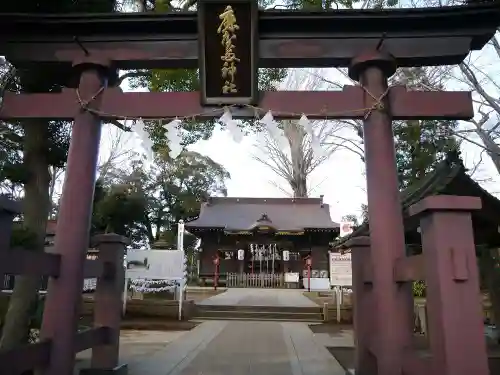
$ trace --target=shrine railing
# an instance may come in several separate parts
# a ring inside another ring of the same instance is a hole
[[[90,348],[99,350],[93,350],[91,369],[118,369],[118,354],[119,334],[122,304],[121,299],[124,279],[123,256],[125,250],[126,242],[122,237],[115,234],[107,234],[94,237],[94,241],[99,249],[99,258],[94,260],[86,260],[84,271],[84,278],[97,278],[97,286],[95,294],[94,321],[94,327],[78,331],[75,321],[75,335],[71,336],[73,341],[68,343],[74,350],[75,354]],[[61,254],[42,252],[35,252],[25,249],[11,249],[9,245],[11,235],[13,218],[20,212],[18,204],[0,195],[0,280],[6,280],[4,275],[28,275],[51,278],[56,281],[60,273]],[[19,374],[31,370],[36,370],[49,366],[53,350],[51,338],[51,332],[42,325],[41,334],[38,342],[7,350],[0,351],[0,371],[2,375]],[[46,299],[44,313],[50,315],[44,316],[42,320],[54,319],[53,313],[61,311],[61,302],[58,297],[50,294],[50,284]],[[70,306],[65,306],[65,311],[73,310]],[[79,311],[76,305],[74,311]]]
[[[249,273],[227,273],[226,282],[227,287],[254,288],[281,288],[285,287],[284,278],[284,274],[260,273],[253,274]]]

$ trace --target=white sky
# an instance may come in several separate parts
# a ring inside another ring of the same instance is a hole
[[[228,195],[235,197],[284,197],[287,196],[270,181],[275,181],[283,190],[290,190],[286,183],[278,178],[267,168],[252,158],[256,151],[254,145],[256,141],[255,135],[246,137],[242,143],[236,145],[228,132],[217,129],[209,141],[201,141],[189,148],[209,157],[224,166],[231,175],[231,179],[227,181]],[[338,150],[330,158],[312,174],[309,185],[313,188],[311,196],[324,195],[324,201],[330,205],[332,219],[337,222],[345,214],[361,214],[360,208],[362,203],[366,203],[366,186],[364,174],[364,165],[358,156],[347,150]],[[489,158],[484,155],[480,166],[474,176],[485,188],[494,194],[500,192],[499,184],[500,179]],[[486,47],[483,51],[474,53],[470,56],[476,65],[493,77],[500,75],[500,68],[497,57],[496,60]],[[481,159],[481,148],[465,141],[462,144],[462,156],[467,167],[472,169]],[[118,130],[113,127],[103,130],[101,145],[101,158],[105,158],[109,153],[110,145]],[[324,77],[331,81],[346,81],[335,69],[322,69]],[[140,152],[139,142],[128,134],[124,139],[123,148],[132,147]],[[449,82],[447,90],[469,90],[467,86],[455,80]],[[490,85],[486,87],[496,93],[495,97],[500,97],[499,86]],[[462,123],[461,128],[470,128],[470,124]],[[477,137],[468,135],[472,139],[480,143]]]
[[[233,141],[229,133],[218,128],[210,139],[206,141],[200,141],[189,148],[211,158],[225,167],[231,175],[231,179],[227,181],[228,195],[242,197],[283,197],[287,196],[270,181],[276,181],[284,190],[290,190],[286,184],[280,180],[266,167],[255,161],[252,157],[257,151],[255,147],[256,135],[246,136],[242,143],[238,144]],[[330,204],[332,220],[339,221],[343,215],[350,214],[360,215],[360,207],[362,203],[366,203],[364,165],[358,156],[347,150],[339,150],[311,176],[310,185],[313,189],[311,196],[318,196],[323,194],[325,202]],[[481,184],[495,194],[499,179],[488,157],[484,157],[481,166],[474,176],[480,180],[489,180]],[[481,148],[463,141],[462,148],[462,154],[468,167],[472,168],[480,157]],[[117,130],[113,127],[106,127],[101,141],[101,157],[105,157],[109,152],[109,146],[112,138],[116,136]],[[128,141],[122,147],[132,147],[140,152],[139,142],[133,136],[127,135]],[[328,79],[333,80],[340,78],[334,69],[324,71]]]
[[[256,152],[255,146],[256,140],[255,135],[246,137],[242,143],[236,145],[228,132],[217,129],[209,141],[201,141],[189,148],[211,158],[225,167],[231,175],[231,179],[227,182],[228,196],[251,197],[282,197],[287,196],[270,181],[274,181],[280,185],[282,189],[290,190],[286,183],[278,178],[268,168],[251,158]],[[361,215],[360,207],[362,203],[366,203],[366,195],[364,171],[364,165],[358,156],[347,150],[338,150],[326,162],[313,173],[309,184],[313,189],[311,196],[318,196],[323,194],[325,202],[330,204],[332,220],[339,221],[343,215],[350,214]],[[494,194],[500,192],[499,184],[500,180],[489,158],[484,154],[482,161],[474,176],[485,188]],[[486,48],[482,51],[473,53],[470,57],[475,64],[492,77],[499,76],[500,72],[500,67],[492,52]],[[472,168],[481,158],[481,148],[465,141],[462,144],[462,156],[467,167]],[[101,144],[101,158],[105,158],[109,153],[110,145],[118,130],[113,127],[107,127],[103,132]],[[322,69],[322,75],[330,81],[342,81],[349,84],[335,69]],[[123,147],[131,147],[140,152],[139,142],[129,135],[125,135]],[[469,90],[466,85],[456,80],[452,80],[448,84],[447,90]],[[500,97],[497,86],[490,84],[486,86],[495,97]],[[470,128],[470,124],[462,123],[461,128]],[[480,143],[476,136],[466,135]]]

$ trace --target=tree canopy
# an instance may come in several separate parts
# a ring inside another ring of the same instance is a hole
[[[154,165],[147,169],[142,161],[133,162],[131,169],[117,169],[107,179],[98,181],[96,185],[94,206],[93,225],[93,233],[115,232],[131,238],[136,246],[147,244],[152,244],[160,239],[171,246],[175,246],[175,239],[177,231],[177,224],[180,219],[187,221],[197,216],[202,202],[209,196],[225,196],[227,192],[225,183],[230,177],[229,173],[220,165],[209,158],[195,152],[185,151],[177,158],[171,159],[165,151],[156,156]]]

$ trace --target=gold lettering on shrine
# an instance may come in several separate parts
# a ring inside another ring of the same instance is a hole
[[[218,16],[221,21],[217,31],[221,36],[221,43],[224,48],[224,53],[221,57],[222,62],[223,62],[221,70],[221,76],[224,81],[224,84],[221,91],[225,94],[238,92],[235,82],[235,78],[237,70],[237,64],[241,60],[236,56],[235,49],[236,47],[234,43],[236,39],[236,32],[239,28],[237,21],[236,16],[232,7],[228,5],[223,12]]]

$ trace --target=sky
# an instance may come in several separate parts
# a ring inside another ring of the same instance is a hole
[[[208,141],[200,141],[189,148],[211,158],[222,165],[231,174],[231,179],[227,181],[228,195],[234,197],[287,197],[283,190],[290,191],[286,183],[274,175],[271,170],[253,159],[254,154],[263,155],[255,148],[256,136],[248,136],[239,144],[235,143],[229,133],[218,128]],[[311,197],[324,196],[324,201],[330,205],[332,220],[339,222],[344,215],[353,214],[361,216],[361,205],[366,202],[366,183],[364,173],[364,164],[357,155],[347,150],[339,149],[310,176]],[[500,179],[488,157],[481,157],[482,149],[476,145],[463,141],[461,147],[462,154],[466,167],[473,169],[480,160],[481,162],[473,176],[482,186],[495,195],[500,194]],[[140,141],[131,134],[124,134],[112,125],[106,125],[101,140],[100,161],[108,157],[112,145],[119,133],[121,148],[131,149],[141,152]],[[481,51],[472,53],[469,57],[481,70],[492,77],[500,75],[500,66],[492,51],[486,48]],[[311,84],[311,80],[304,80],[303,71],[294,80],[287,79],[282,88],[288,90],[319,89],[317,90],[333,89],[324,84]],[[315,70],[328,80],[352,85],[335,69]],[[450,79],[446,88],[450,90],[468,90],[467,85],[455,79]],[[486,85],[490,92],[496,93],[495,97],[500,97],[500,82],[497,87],[493,84]],[[480,143],[478,137],[467,133],[468,137]],[[402,0],[398,6],[414,6]],[[460,123],[462,129],[470,128],[470,124]],[[125,82],[122,88],[126,91],[131,91]],[[351,138],[356,138],[355,134],[347,134]],[[475,103],[476,112],[479,108]]]
[[[210,139],[205,141],[200,141],[190,147],[191,150],[196,151],[211,158],[223,166],[231,174],[231,179],[227,181],[228,195],[232,197],[287,197],[283,190],[290,191],[286,183],[275,176],[271,170],[254,159],[254,155],[262,155],[255,145],[257,141],[257,136],[253,135],[246,136],[241,143],[235,143],[228,132],[217,127]],[[324,194],[324,201],[330,205],[332,220],[339,222],[344,215],[353,214],[360,216],[362,203],[366,203],[366,185],[364,173],[364,165],[359,156],[350,151],[341,149],[335,153],[311,175],[310,183],[311,189],[310,197],[318,197]],[[483,156],[483,161],[474,176],[489,191],[496,194],[499,180],[489,158]],[[472,168],[479,160],[482,149],[468,142],[462,142],[462,154],[467,168]],[[115,138],[118,130],[108,125],[103,133],[101,144],[101,159],[106,157],[109,152],[111,140]],[[349,84],[335,69],[322,69],[318,72],[330,81],[339,81]],[[123,148],[133,148],[140,153],[140,143],[134,135],[126,134],[123,138]],[[297,89],[312,88],[299,78],[301,85],[297,86],[297,79],[292,82],[288,79],[283,89]],[[465,89],[457,83],[453,83],[448,89]],[[325,89],[325,85],[317,85],[319,89]],[[461,124],[461,128],[466,128],[467,124]],[[298,76],[303,78],[304,70]],[[276,187],[273,181],[278,184],[281,188]],[[349,135],[355,139],[354,134]]]
[[[217,128],[210,139],[206,141],[200,141],[190,147],[191,150],[196,151],[211,158],[222,165],[231,174],[231,179],[227,181],[228,195],[232,197],[288,197],[282,190],[291,191],[286,183],[273,174],[269,168],[254,160],[254,154],[262,155],[255,147],[257,139],[255,135],[245,137],[241,143],[235,143],[228,132]],[[324,201],[330,205],[332,220],[339,222],[344,215],[353,214],[361,216],[361,205],[366,202],[366,183],[364,173],[364,165],[359,156],[350,151],[341,149],[336,152],[312,174],[309,183],[312,198],[324,195]],[[483,149],[469,142],[462,141],[461,150],[466,167],[473,169],[480,160],[481,162],[473,176],[482,186],[495,195],[500,194],[500,179],[491,161],[487,156],[481,157]],[[315,90],[333,89],[330,85],[311,80],[311,75],[304,77],[304,70],[294,70],[291,76],[282,85],[282,89],[289,90],[293,89],[300,90],[308,89]],[[500,65],[492,50],[486,48],[481,51],[472,53],[469,57],[481,71],[493,77],[500,74]],[[101,143],[100,160],[105,159],[109,153],[110,146],[120,132],[117,128],[107,125],[103,133]],[[335,69],[322,69],[313,71],[330,81],[353,84]],[[122,148],[132,148],[140,152],[140,142],[131,134],[121,134]],[[469,90],[466,84],[457,79],[450,79],[445,89],[452,90]],[[500,98],[499,86],[485,83],[486,88]],[[468,137],[480,143],[479,139],[474,134],[467,134]],[[460,123],[460,129],[470,128],[470,124]],[[130,90],[125,83],[122,87],[126,92]],[[355,139],[356,135],[351,132],[348,137]],[[479,109],[476,102],[475,109]]]

